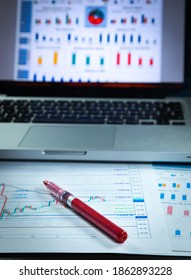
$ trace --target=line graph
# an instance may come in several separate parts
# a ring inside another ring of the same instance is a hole
[[[39,227],[39,219],[41,222],[41,226],[46,227],[63,226],[62,222],[63,222],[62,218],[70,217],[70,220],[65,220],[64,227],[71,226],[71,219],[77,219],[76,214],[55,199],[51,197],[49,193],[45,192],[35,191],[29,189],[24,189],[4,184],[0,184],[2,206],[1,204],[0,220],[3,222],[0,225],[0,229],[6,222],[6,227],[27,227],[29,223],[33,223],[33,227]],[[118,189],[114,192],[112,191],[104,195],[87,195],[83,193],[78,197],[110,218],[116,219],[120,219],[124,226],[132,227],[130,234],[131,238],[137,238],[139,234],[139,228],[138,226],[140,222],[148,226],[147,215],[144,205],[144,199],[137,198],[133,199],[131,194],[124,194],[125,189]],[[119,194],[123,191],[123,195]]]
[[[12,216],[16,217],[28,216],[32,215],[52,206],[52,204],[59,204],[57,203],[59,202],[54,199],[48,201],[38,206],[34,206],[31,204],[35,200],[31,196],[35,194],[37,192],[35,192],[4,184],[0,184],[0,197],[2,202],[0,206],[0,220],[7,219],[7,220]],[[28,200],[23,204],[20,202],[16,202],[16,200],[19,201],[24,200]],[[11,194],[9,193],[12,192],[12,194],[10,198],[7,197]],[[29,202],[28,204],[26,203]]]

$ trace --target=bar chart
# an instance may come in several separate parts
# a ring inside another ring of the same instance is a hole
[[[157,182],[157,187],[164,214],[166,217],[168,224],[169,233],[173,241],[174,247],[178,250],[181,248],[186,251],[191,251],[191,246],[188,246],[189,243],[187,242],[191,237],[191,167],[182,166],[166,166],[168,167],[160,166],[154,166]]]
[[[91,82],[158,82],[161,78],[161,62],[162,6],[158,0],[149,5],[145,2],[140,1],[133,3],[128,2],[127,7],[118,2],[106,4],[95,1],[91,6],[88,0],[84,1],[82,6],[80,1],[70,2],[64,1],[52,3],[48,1],[43,1],[39,0],[38,3],[34,2],[31,23],[31,30],[27,37],[24,32],[19,32],[20,37],[18,47],[17,64],[19,72],[17,70],[19,79],[28,79],[36,81],[61,81],[68,82],[72,81]],[[27,76],[23,71],[28,71]],[[21,13],[27,12],[21,9]]]

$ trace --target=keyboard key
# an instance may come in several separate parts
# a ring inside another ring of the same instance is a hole
[[[172,122],[172,126],[173,125],[183,126],[187,124],[184,122]]]

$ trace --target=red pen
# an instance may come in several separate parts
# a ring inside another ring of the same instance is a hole
[[[42,182],[44,183],[44,184],[53,195],[59,200],[73,209],[82,216],[101,229],[116,240],[117,242],[122,243],[126,240],[128,236],[127,232],[112,222],[96,211],[79,199],[75,197],[69,192],[65,190],[64,190],[52,182],[46,180]]]

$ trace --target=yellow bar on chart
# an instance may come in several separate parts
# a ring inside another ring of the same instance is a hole
[[[54,53],[54,57],[53,61],[54,65],[57,65],[58,63],[58,53],[56,52]]]
[[[41,65],[42,65],[43,59],[42,61],[42,57],[39,57],[38,60],[38,64]]]

